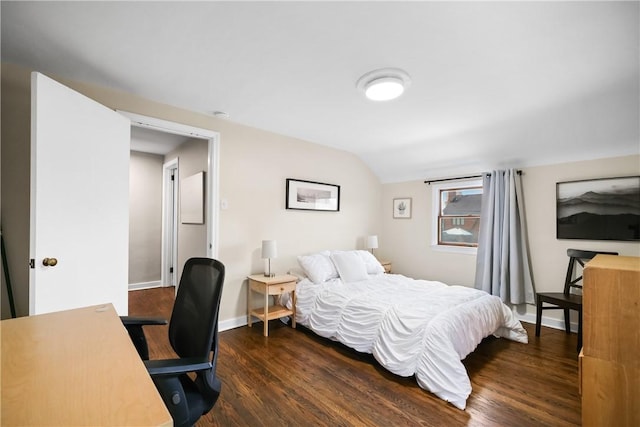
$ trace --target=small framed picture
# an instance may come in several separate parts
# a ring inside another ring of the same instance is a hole
[[[412,199],[410,198],[394,198],[393,201],[393,218],[398,219],[411,219]]]
[[[286,179],[286,209],[324,211],[331,211],[336,212],[340,210],[340,186],[336,185],[316,182],[292,179]]]

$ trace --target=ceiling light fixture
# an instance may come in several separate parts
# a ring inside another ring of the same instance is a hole
[[[394,99],[400,96],[411,84],[411,79],[405,71],[395,68],[385,68],[372,71],[362,76],[357,82],[356,87],[365,94],[368,99],[376,101],[385,101]]]
[[[227,119],[230,117],[228,113],[223,111],[214,111],[213,113],[214,117],[225,119]]]

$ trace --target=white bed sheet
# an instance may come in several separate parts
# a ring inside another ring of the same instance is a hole
[[[317,285],[307,279],[301,280],[296,287],[296,321],[312,330],[318,335],[337,341],[360,352],[372,354],[381,365],[393,373],[405,377],[415,375],[418,385],[461,409],[466,408],[466,401],[471,392],[471,384],[462,360],[477,347],[483,338],[493,335],[524,343],[529,342],[526,331],[507,306],[497,297],[475,289],[459,286],[448,286],[441,282],[418,280],[395,274],[369,275],[369,280],[345,283],[338,278]],[[283,301],[290,307],[292,302]]]

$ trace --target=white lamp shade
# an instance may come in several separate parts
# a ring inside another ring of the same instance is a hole
[[[377,235],[372,235],[374,236],[368,236],[367,239],[366,244],[368,249],[374,249],[378,248],[378,239]]]
[[[277,256],[277,245],[275,240],[263,240],[262,243],[262,247],[261,258],[265,259],[269,258],[269,259],[278,257]]]

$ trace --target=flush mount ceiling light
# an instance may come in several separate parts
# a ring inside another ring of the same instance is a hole
[[[214,117],[225,119],[227,119],[230,117],[228,113],[223,111],[214,111],[213,113]]]
[[[363,92],[368,99],[376,101],[385,101],[397,98],[410,86],[411,80],[409,76],[405,71],[395,68],[385,68],[372,71],[364,75],[358,80],[356,85],[359,90]]]

